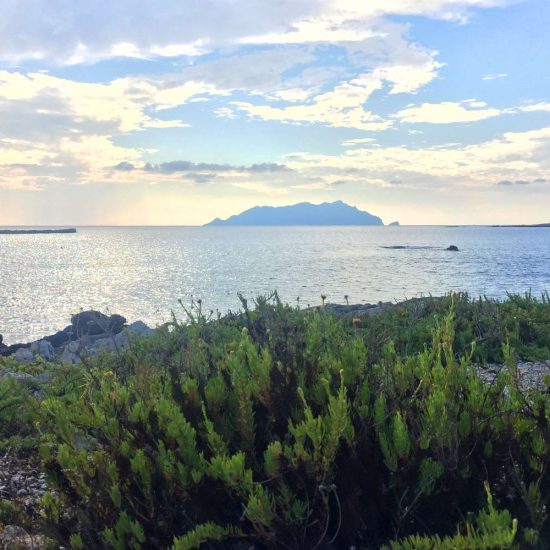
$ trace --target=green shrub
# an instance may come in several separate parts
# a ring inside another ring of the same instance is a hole
[[[376,548],[397,539],[410,546],[421,533],[447,541],[469,512],[479,514],[474,535],[488,541],[511,540],[522,545],[550,543],[546,506],[549,496],[550,397],[541,391],[525,396],[515,386],[514,368],[504,369],[493,385],[484,385],[474,373],[471,342],[458,354],[456,325],[464,316],[465,301],[447,299],[447,312],[433,311],[403,340],[375,339],[377,328],[392,336],[411,314],[395,311],[386,319],[364,319],[360,331],[353,328],[349,319],[338,319],[324,311],[301,312],[280,303],[276,297],[259,300],[255,309],[212,322],[196,311],[187,326],[174,321],[150,340],[136,343],[129,353],[107,356],[87,366],[72,370],[70,384],[43,402],[43,443],[41,448],[44,464],[56,492],[45,495],[43,506],[50,536],[71,548],[248,548],[318,548],[322,546]],[[497,503],[512,513],[485,511],[484,481],[489,483]],[[501,530],[493,531],[483,517],[500,522]]]
[[[487,507],[480,511],[474,521],[468,520],[463,528],[455,535],[442,538],[438,535],[426,536],[412,535],[403,540],[390,542],[383,550],[430,550],[434,549],[443,550],[498,550],[517,549],[517,532],[518,524],[517,520],[512,518],[508,510],[498,511],[494,507],[491,491],[486,483],[487,501]]]
[[[465,293],[454,293],[444,297],[429,297],[411,300],[390,308],[386,308],[382,313],[374,316],[364,316],[362,332],[372,360],[376,362],[387,342],[392,341],[400,355],[408,355],[422,351],[424,347],[431,339],[431,334],[438,321],[442,319],[452,306],[455,313],[453,322],[454,334],[453,349],[456,355],[463,355],[470,352],[472,343],[476,343],[472,360],[478,363],[492,362],[497,363],[503,362],[502,345],[507,342],[511,344],[520,358],[527,361],[533,361],[550,359],[550,297],[544,293],[540,299],[536,299],[529,293],[523,295],[509,295],[505,301],[484,298],[472,299]]]
[[[38,403],[29,393],[30,387],[10,377],[0,378],[0,453],[11,447],[23,448],[36,447],[36,435],[35,422],[38,418]]]

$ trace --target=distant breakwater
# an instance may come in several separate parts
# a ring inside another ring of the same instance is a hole
[[[17,235],[40,234],[72,234],[77,233],[76,228],[63,228],[59,229],[0,229],[0,235]]]

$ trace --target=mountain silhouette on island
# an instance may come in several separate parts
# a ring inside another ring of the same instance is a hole
[[[223,220],[217,218],[205,225],[214,226],[288,226],[297,225],[301,226],[312,225],[365,225],[384,226],[382,219],[365,211],[360,210],[341,201],[337,201],[330,203],[326,202],[318,205],[306,202],[281,207],[257,206]]]

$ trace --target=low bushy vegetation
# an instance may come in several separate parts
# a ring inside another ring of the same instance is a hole
[[[504,362],[503,344],[508,343],[514,349],[517,357],[525,361],[536,361],[550,358],[550,295],[544,293],[539,299],[528,293],[524,295],[510,295],[503,302],[484,298],[470,299],[467,294],[461,293],[441,297],[414,299],[384,310],[383,314],[371,316],[362,326],[362,331],[371,361],[377,361],[385,345],[391,340],[399,354],[407,355],[421,351],[430,340],[435,322],[447,314],[452,306],[454,312],[453,327],[454,331],[453,350],[456,354],[469,354],[473,343],[475,343],[471,360],[477,363],[500,363]]]
[[[335,316],[323,308],[304,312],[280,303],[276,296],[258,299],[255,307],[211,322],[198,306],[190,311],[188,321],[167,323],[153,338],[134,341],[129,352],[107,355],[60,373],[31,421],[41,438],[40,453],[53,490],[42,497],[43,530],[64,547],[129,549],[256,548],[316,549],[327,548],[449,549],[544,548],[550,546],[550,522],[546,511],[550,492],[550,396],[548,391],[520,391],[517,384],[516,355],[524,359],[550,359],[550,304],[547,298],[511,297],[506,301],[470,300],[464,295],[415,301],[358,319]],[[506,364],[492,384],[482,383],[473,364],[486,361]]]

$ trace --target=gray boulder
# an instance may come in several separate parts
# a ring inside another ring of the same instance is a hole
[[[141,336],[149,336],[154,334],[155,330],[146,325],[144,322],[138,320],[132,323],[125,328],[124,332],[130,335]]]
[[[92,355],[96,355],[101,351],[115,351],[121,347],[117,343],[119,338],[122,334],[116,334],[118,335],[99,338],[94,341],[90,345],[86,346],[86,350],[88,354]]]
[[[75,365],[81,363],[80,355],[82,352],[81,343],[77,340],[68,343],[65,348],[61,356],[61,362],[65,365]]]
[[[31,350],[34,354],[39,356],[48,361],[55,360],[55,351],[52,345],[49,341],[45,340],[40,340],[31,344]]]
[[[133,337],[144,337],[152,335],[155,331],[141,321],[136,321],[126,327],[119,333],[114,336],[100,339],[95,341],[93,346],[90,351],[94,354],[104,350],[107,351],[127,350]]]
[[[34,355],[30,348],[20,348],[15,352],[14,356],[17,361],[21,363],[31,363],[34,359]]]

